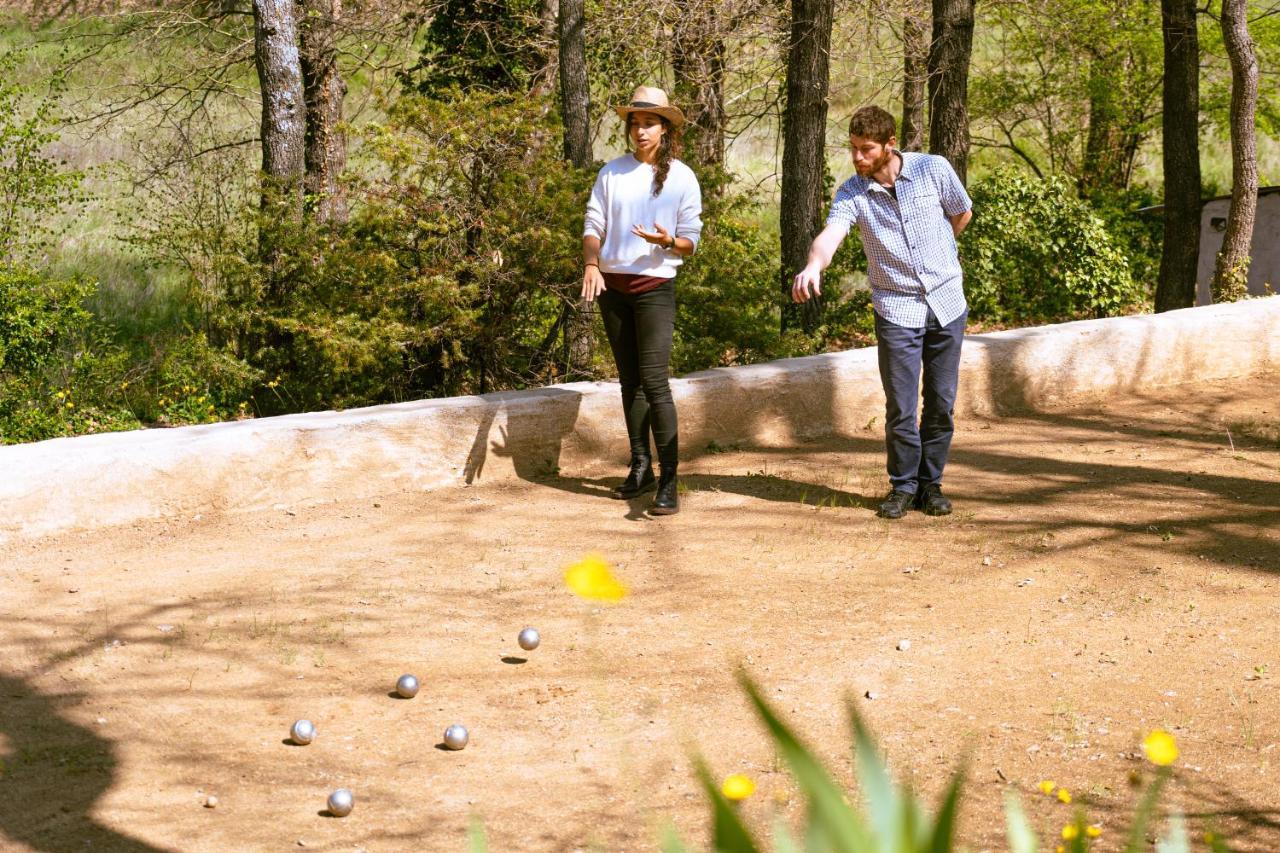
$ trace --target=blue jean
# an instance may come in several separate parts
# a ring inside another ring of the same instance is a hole
[[[915,493],[930,485],[940,484],[954,432],[954,407],[957,394],[960,357],[967,313],[946,326],[941,325],[930,310],[923,328],[910,328],[894,325],[875,315],[879,369],[886,400],[885,432],[887,449],[887,467],[892,489]],[[922,366],[923,370],[923,414],[917,423],[920,400]]]

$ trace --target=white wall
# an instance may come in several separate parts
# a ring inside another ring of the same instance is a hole
[[[528,391],[422,401],[339,412],[325,412],[185,428],[149,430],[61,439],[0,449],[0,540],[161,517],[215,511],[229,512],[378,496],[400,491],[519,479],[535,480],[557,469],[567,476],[590,476],[621,471],[628,452],[616,383],[573,383]],[[1280,296],[1153,315],[1087,321],[966,337],[961,369],[959,412],[990,414],[1045,410],[1132,392],[1150,393],[1178,384],[1272,374],[1280,369]],[[791,446],[802,439],[836,435],[866,437],[865,426],[873,417],[883,423],[883,402],[874,347],[693,374],[673,381],[685,458],[698,454],[712,439],[721,445]]]
[[[1251,262],[1248,280],[1248,292],[1253,295],[1265,295],[1268,283],[1274,293],[1280,293],[1280,192],[1271,192],[1259,197],[1255,226],[1251,244]],[[1224,224],[1230,207],[1230,199],[1216,199],[1205,203],[1201,217],[1201,241],[1197,275],[1197,305],[1210,305],[1210,286],[1214,273],[1216,258],[1222,247],[1224,232],[1212,226],[1215,219]]]

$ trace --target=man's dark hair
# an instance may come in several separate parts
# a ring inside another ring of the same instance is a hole
[[[888,143],[889,139],[896,136],[896,122],[892,114],[876,105],[860,107],[852,116],[849,123],[849,135],[873,140],[882,144]]]

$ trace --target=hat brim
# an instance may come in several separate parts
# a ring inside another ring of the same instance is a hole
[[[663,106],[643,104],[639,105],[631,104],[614,107],[615,111],[621,119],[625,122],[629,114],[636,112],[646,112],[655,114],[667,119],[675,125],[683,125],[686,121],[685,116],[679,108],[672,106]]]

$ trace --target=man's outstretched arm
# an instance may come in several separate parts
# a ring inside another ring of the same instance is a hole
[[[830,264],[837,250],[848,232],[847,226],[837,223],[827,225],[814,240],[810,248],[807,263],[804,269],[796,275],[793,284],[792,296],[795,302],[802,303],[813,297],[821,294],[821,274]]]

